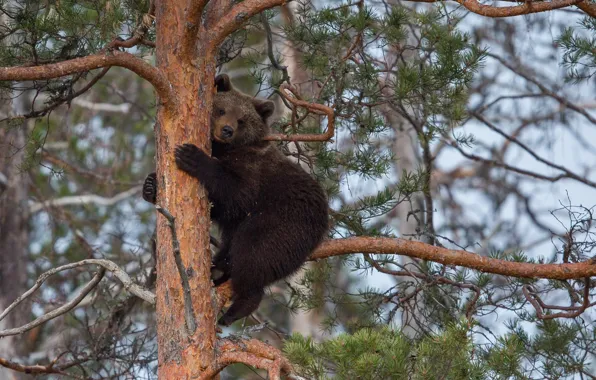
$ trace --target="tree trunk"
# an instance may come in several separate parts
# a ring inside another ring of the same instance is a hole
[[[27,277],[26,266],[28,250],[28,209],[27,205],[28,185],[28,173],[20,168],[25,156],[26,126],[24,121],[20,126],[8,126],[8,122],[0,126],[0,172],[0,310],[4,310],[9,305],[25,290]],[[23,352],[18,352],[18,337],[11,336],[0,339],[0,357],[14,360]],[[0,117],[3,118],[14,113],[22,114],[27,102],[27,94],[23,94],[12,101],[12,107],[15,112],[11,110],[11,102],[4,99],[4,105],[0,110]],[[16,326],[29,317],[24,307],[19,307],[0,322],[0,330]],[[21,379],[23,375],[6,368],[0,367],[0,379]]]
[[[171,84],[176,102],[159,105],[155,130],[157,151],[158,205],[168,210],[176,219],[176,226],[182,260],[188,274],[196,327],[195,331],[189,331],[185,323],[184,297],[180,275],[176,267],[171,233],[166,218],[158,214],[157,233],[157,303],[156,308],[158,339],[159,379],[188,379],[201,373],[215,359],[215,316],[211,301],[212,293],[210,275],[211,256],[209,249],[209,205],[206,192],[197,181],[176,168],[173,151],[178,144],[192,143],[210,153],[210,125],[208,117],[212,105],[215,65],[212,48],[199,45],[197,57],[183,54],[186,50],[181,47],[180,37],[190,25],[186,22],[184,13],[186,2],[172,0],[158,2],[156,8],[157,31],[156,40],[156,63]]]

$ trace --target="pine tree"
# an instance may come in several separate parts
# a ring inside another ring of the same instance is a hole
[[[558,183],[587,192],[596,187],[590,165],[580,170],[556,158],[550,133],[561,129],[590,149],[590,134],[572,127],[577,122],[596,124],[590,105],[572,94],[591,80],[594,66],[594,6],[588,3],[532,2],[499,8],[467,1],[461,7],[484,16],[511,16],[575,5],[588,15],[575,25],[553,23],[548,54],[559,53],[567,83],[550,82],[547,72],[533,71],[519,54],[519,40],[527,31],[512,21],[492,21],[443,4],[417,7],[399,4],[296,2],[292,9],[294,22],[286,22],[275,0],[247,0],[240,2],[108,0],[41,2],[0,0],[0,96],[8,107],[26,98],[31,104],[17,114],[3,112],[0,127],[4,156],[0,161],[0,243],[8,215],[28,221],[10,225],[28,246],[13,277],[28,277],[29,286],[41,285],[43,289],[19,305],[18,315],[6,307],[15,299],[0,298],[0,333],[23,346],[21,351],[1,350],[0,365],[14,372],[81,378],[214,378],[252,378],[267,374],[269,378],[418,379],[566,378],[594,376],[593,280],[593,206],[577,203],[570,196],[547,210],[547,223],[531,192],[542,183]],[[171,153],[176,144],[191,142],[208,151],[213,79],[219,70],[232,74],[235,85],[251,95],[273,98],[284,111],[273,125],[275,142],[290,159],[299,161],[325,188],[331,205],[330,238],[310,257],[314,264],[298,278],[273,285],[256,315],[218,334],[215,318],[230,295],[228,286],[213,292],[209,274],[211,253],[208,204],[204,188],[173,166]],[[322,317],[318,339],[293,333],[290,321],[295,310],[316,310]],[[141,180],[156,167],[160,183],[159,210],[139,199]],[[397,148],[406,138],[417,164],[402,165]],[[5,192],[2,177],[29,176],[30,187],[21,183]],[[14,213],[15,194],[28,200],[25,213]],[[16,252],[2,245],[0,259],[8,263]],[[471,25],[467,19],[475,16],[487,25]],[[487,145],[481,127],[493,133]],[[507,217],[507,206],[516,208],[515,218]],[[0,271],[2,288],[9,277]],[[304,76],[287,68],[298,65]],[[531,166],[529,157],[544,166]],[[551,58],[549,71],[558,68]]]

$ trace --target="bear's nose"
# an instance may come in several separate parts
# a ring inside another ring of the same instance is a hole
[[[224,138],[228,138],[232,137],[234,131],[232,130],[234,129],[227,125],[222,128],[222,137]]]

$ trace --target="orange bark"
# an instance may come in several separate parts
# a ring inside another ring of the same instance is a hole
[[[212,102],[215,71],[215,61],[212,49],[203,46],[195,47],[182,46],[184,41],[196,41],[196,27],[187,19],[185,2],[170,0],[156,3],[156,56],[157,66],[171,85],[176,101],[158,107],[156,130],[157,170],[159,188],[157,204],[166,209],[176,218],[176,225],[182,260],[188,274],[196,324],[195,331],[188,331],[185,324],[183,291],[178,270],[175,264],[170,231],[166,218],[158,214],[157,297],[156,314],[157,318],[159,379],[186,379],[195,377],[215,361],[215,312],[211,302],[211,288],[210,273],[211,257],[209,247],[209,206],[206,192],[197,181],[176,168],[173,153],[176,145],[189,142],[205,150],[210,151],[208,118]]]
[[[484,272],[516,277],[532,278],[557,279],[561,280],[582,278],[596,276],[596,259],[589,260],[581,263],[537,264],[509,261],[492,258],[461,250],[452,250],[423,243],[399,238],[352,237],[343,239],[334,239],[323,242],[311,256],[309,260],[315,260],[352,253],[391,254],[401,255],[435,262],[447,265],[462,266]]]

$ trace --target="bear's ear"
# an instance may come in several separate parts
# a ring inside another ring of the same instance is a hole
[[[265,121],[273,114],[275,107],[274,103],[271,101],[266,101],[255,99],[253,101],[255,108],[257,112],[261,117]]]
[[[232,88],[229,76],[226,74],[221,74],[216,76],[215,81],[215,87],[217,88],[217,92],[227,92],[231,90]]]

